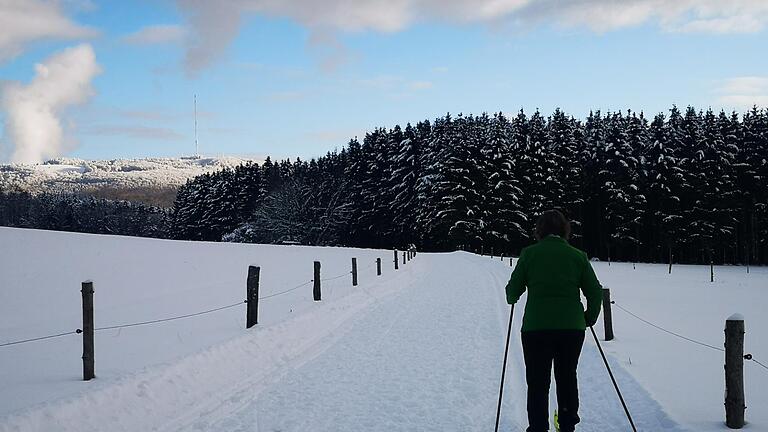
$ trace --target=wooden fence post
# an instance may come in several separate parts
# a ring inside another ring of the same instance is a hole
[[[314,301],[321,301],[321,265],[320,261],[314,261],[314,275],[313,282],[314,280],[313,293],[313,297]]]
[[[673,257],[672,248],[670,245],[669,250],[669,265],[668,274],[671,274],[672,270],[672,265]]]
[[[604,322],[605,340],[610,341],[614,339],[614,334],[612,324],[612,315],[610,295],[610,289],[606,288],[603,288],[603,309]]]
[[[494,257],[494,249],[495,248],[491,247],[491,251],[490,256],[492,260]]]
[[[357,276],[358,278],[357,267],[357,260],[356,258],[352,258],[352,283],[353,287],[358,285],[358,281]]]
[[[86,281],[81,283],[83,322],[83,326],[82,330],[83,338],[83,353],[82,357],[83,363],[83,379],[87,381],[95,378],[94,336],[94,321],[93,298],[94,289],[92,281]]]
[[[377,258],[376,260],[377,270],[377,276],[381,276],[382,273],[381,268],[381,258]]]
[[[713,282],[714,282],[714,271],[713,262],[711,259],[710,264],[710,281]]]
[[[404,251],[402,254],[403,260],[403,264],[406,264],[406,254]]]
[[[510,256],[509,261],[510,267],[514,266],[513,265],[513,258],[511,257]]]
[[[397,250],[394,250],[394,266],[395,270],[397,270],[399,269],[398,260],[398,254]]]
[[[247,289],[247,317],[246,328],[250,328],[258,323],[258,313],[259,289],[260,267],[254,266],[248,266]]]
[[[744,318],[739,314],[734,314],[726,320],[725,331],[725,399],[726,421],[727,427],[734,429],[739,429],[743,427],[745,423],[745,401],[743,376],[744,354],[744,337],[745,329]]]
[[[750,272],[750,247],[749,243],[747,243],[746,264],[746,273],[749,274]]]

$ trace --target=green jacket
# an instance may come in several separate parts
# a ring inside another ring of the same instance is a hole
[[[594,324],[599,316],[602,298],[601,287],[585,253],[569,245],[566,240],[556,236],[548,236],[537,243],[523,249],[506,288],[507,302],[514,305],[527,288],[528,295],[523,322],[522,331],[553,329],[567,329],[584,330],[588,324]],[[581,300],[579,289],[583,292],[587,300],[587,308],[585,313]]]

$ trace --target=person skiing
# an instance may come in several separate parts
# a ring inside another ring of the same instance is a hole
[[[560,211],[550,210],[541,214],[536,223],[535,234],[538,242],[522,250],[506,288],[507,302],[513,306],[527,289],[528,293],[521,332],[521,336],[526,370],[528,426],[527,432],[545,432],[549,430],[549,396],[551,369],[554,362],[558,409],[556,415],[561,432],[573,432],[579,420],[578,409],[577,365],[584,340],[586,327],[594,325],[600,313],[602,294],[601,287],[585,253],[569,245],[570,223]],[[585,312],[580,296],[580,289],[586,298],[587,307]]]

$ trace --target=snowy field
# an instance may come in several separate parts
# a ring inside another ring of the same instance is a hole
[[[0,431],[135,431],[139,430],[318,431],[492,431],[508,310],[502,290],[511,270],[509,263],[465,253],[421,254],[395,273],[391,265],[392,251],[181,242],[0,228],[0,343],[69,331],[81,326],[80,282],[93,279],[96,327],[158,319],[232,305],[213,313],[155,324],[96,332],[96,380],[82,383],[81,338],[76,334],[0,348]],[[659,331],[619,309],[618,305],[655,324],[716,347],[722,346],[724,319],[736,311],[746,315],[746,350],[762,361],[768,359],[768,319],[763,312],[768,302],[768,270],[761,268],[716,267],[716,282],[709,283],[709,267],[677,266],[668,276],[666,266],[594,263],[602,283],[613,290],[616,340],[604,344],[639,431],[723,431],[723,353]],[[630,430],[593,342],[588,336],[579,370],[584,431],[623,431]],[[525,430],[525,385],[518,333],[523,305],[516,312],[502,422],[503,430]],[[745,365],[748,430],[768,431],[768,371],[750,362]],[[245,281],[248,264],[261,265],[261,297],[299,288],[261,301],[259,326],[245,331]],[[312,302],[310,281],[314,259],[323,263],[323,281],[323,302]],[[352,288],[348,272],[352,256],[359,258],[360,286]],[[374,258],[383,258],[383,276],[375,276]]]

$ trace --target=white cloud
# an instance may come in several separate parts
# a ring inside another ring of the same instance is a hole
[[[768,77],[758,76],[748,76],[744,77],[740,77],[728,79],[724,81],[721,87],[721,92],[732,94],[754,94],[763,92],[768,93]]]
[[[410,81],[401,76],[391,75],[382,75],[374,77],[358,80],[358,84],[375,89],[380,91],[384,91],[394,96],[401,97],[409,96],[416,91],[431,89],[435,85],[430,81]]]
[[[224,52],[239,31],[244,2],[235,0],[224,2],[213,2],[205,0],[176,0],[186,18],[189,35],[185,42],[186,50],[184,61],[184,65],[188,75],[194,75],[224,55]]]
[[[768,107],[768,76],[746,76],[728,79],[723,81],[717,92],[721,94],[717,101],[721,105],[728,108],[743,110],[752,108],[755,105],[762,107]]]
[[[28,44],[42,39],[71,39],[86,38],[94,36],[96,32],[92,29],[78,25],[65,16],[58,1],[30,0],[0,0],[0,43],[0,63],[8,60],[21,53]]]
[[[3,87],[1,104],[4,111],[6,122],[4,126],[7,141],[15,147],[11,160],[15,162],[34,163],[61,155],[63,146],[70,141],[64,135],[61,119],[61,115],[68,107],[86,102],[94,93],[90,83],[101,70],[96,61],[95,53],[90,45],[84,44],[61,51],[51,56],[42,63],[35,66],[36,76],[27,86],[17,82],[8,84]]]
[[[762,108],[768,107],[768,94],[763,94],[761,95],[726,95],[721,97],[719,101],[722,106],[739,110],[749,110],[755,105]]]
[[[423,90],[430,89],[433,87],[433,83],[429,81],[415,81],[410,83],[409,87],[414,90]]]
[[[307,93],[300,91],[277,91],[279,92],[274,92],[267,95],[267,100],[275,102],[291,102],[301,100],[307,98]]]
[[[583,27],[594,31],[605,32],[654,22],[664,31],[683,32],[733,33],[756,32],[763,30],[768,22],[768,1],[763,0],[474,0],[231,0],[224,2],[214,2],[203,0],[177,0],[177,4],[187,18],[187,25],[192,36],[187,44],[185,63],[188,73],[194,74],[221,57],[229,44],[236,36],[244,16],[254,14],[291,19],[310,29],[313,46],[326,41],[333,66],[346,56],[343,49],[332,35],[337,32],[373,31],[386,33],[400,31],[418,22],[443,21],[458,23],[490,23],[506,22],[517,26],[551,25],[557,27]]]
[[[179,25],[155,25],[142,28],[135,32],[125,36],[122,40],[127,43],[137,45],[145,45],[164,44],[181,42],[184,38],[186,34],[185,28]]]

